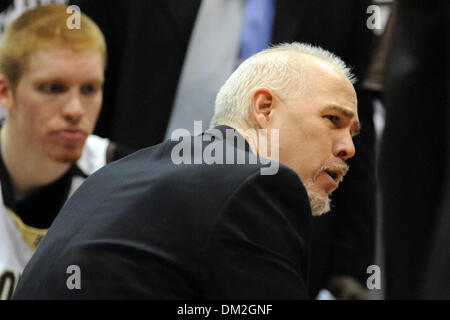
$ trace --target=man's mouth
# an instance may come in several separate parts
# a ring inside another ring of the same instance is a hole
[[[336,183],[340,183],[342,179],[343,175],[341,172],[333,170],[325,170],[325,171]]]
[[[338,174],[332,171],[328,170],[326,170],[326,172],[332,179],[336,181],[338,177]]]
[[[76,142],[81,141],[86,138],[87,134],[85,131],[77,128],[66,128],[60,130],[54,131],[54,134],[59,137],[62,138],[67,141],[75,143]]]
[[[342,183],[343,178],[348,171],[348,166],[346,165],[326,165],[320,169],[318,173],[319,174],[323,172],[327,173],[338,185],[341,181]]]

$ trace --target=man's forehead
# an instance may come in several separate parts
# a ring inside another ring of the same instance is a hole
[[[37,77],[57,77],[69,72],[69,75],[74,75],[81,72],[85,76],[103,76],[103,70],[101,56],[98,52],[92,50],[77,52],[64,48],[58,48],[56,49],[40,50],[30,55],[28,65],[25,73],[30,73]]]
[[[45,48],[37,50],[29,55],[29,60],[32,62],[40,62],[43,60],[51,60],[49,61],[57,60],[63,62],[69,60],[82,60],[91,59],[100,60],[101,63],[102,61],[101,53],[94,49],[89,49],[77,51],[72,49],[69,47],[58,47],[54,48]]]
[[[344,74],[334,67],[324,68],[321,67],[320,70],[310,74],[310,76],[316,79],[311,81],[314,83],[315,92],[311,91],[312,94],[315,94],[322,98],[324,103],[329,104],[333,104],[339,107],[343,108],[342,112],[352,113],[357,116],[357,96],[354,87],[348,78]]]

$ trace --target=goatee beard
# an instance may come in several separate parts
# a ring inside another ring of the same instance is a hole
[[[312,180],[310,180],[305,183],[305,187],[310,201],[311,210],[313,216],[319,216],[330,211],[331,209],[331,201],[329,196],[324,197],[317,192],[312,190],[312,188],[314,184]]]

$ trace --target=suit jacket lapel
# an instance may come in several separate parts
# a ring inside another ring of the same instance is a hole
[[[277,0],[275,6],[275,15],[271,43],[274,44],[284,42],[291,42],[295,38],[298,27],[302,19],[308,1],[294,0]]]

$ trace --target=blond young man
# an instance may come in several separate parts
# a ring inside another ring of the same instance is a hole
[[[107,162],[107,151],[111,152],[111,145],[108,140],[92,135],[102,102],[102,89],[106,59],[106,47],[103,34],[91,19],[81,13],[81,29],[69,29],[66,22],[69,16],[66,7],[58,5],[41,6],[25,13],[10,25],[3,36],[0,47],[0,104],[8,111],[7,120],[1,125],[0,138],[0,179],[1,183],[0,202],[0,299],[10,298],[22,271],[65,202],[85,178]]]

